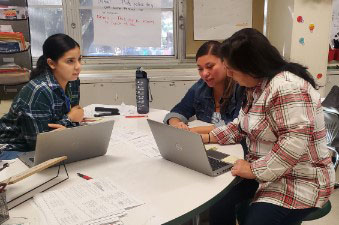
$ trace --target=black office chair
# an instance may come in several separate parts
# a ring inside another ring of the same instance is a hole
[[[339,87],[336,85],[334,85],[324,100],[321,104],[322,104],[325,116],[325,124],[327,131],[326,135],[328,148],[333,154],[332,160],[334,165],[335,170],[337,170],[339,159],[339,104]],[[335,184],[335,188],[339,188],[339,184],[337,181]]]
[[[336,143],[339,137],[339,114],[338,114],[324,110],[325,126],[327,130],[326,134],[327,144],[328,149],[332,152],[332,163],[333,161],[335,171],[336,171],[338,166],[339,160],[339,152],[338,154],[339,147],[337,143]],[[335,188],[339,188],[339,184],[337,181],[335,184]]]
[[[303,221],[310,221],[314,220],[319,219],[327,215],[331,210],[331,202],[329,201],[327,201],[323,207],[318,209],[314,211],[308,215],[301,221],[298,222],[292,225],[301,225]],[[241,203],[236,206],[236,215],[238,223],[239,224],[241,224],[243,221],[247,213],[248,207],[251,201],[252,200],[247,200]]]
[[[325,125],[326,129],[327,148],[333,153],[332,158],[332,163],[333,161],[335,172],[337,168],[339,160],[339,155],[337,149],[337,148],[331,146],[334,140],[338,137],[339,129],[339,114],[333,113],[334,112],[329,113],[328,111],[324,110]],[[311,221],[322,218],[323,217],[327,215],[331,210],[331,203],[332,202],[328,201],[327,202],[323,207],[316,210],[311,213],[301,221],[295,224],[296,225],[301,225],[303,221]],[[339,183],[335,183],[335,188],[337,188]]]

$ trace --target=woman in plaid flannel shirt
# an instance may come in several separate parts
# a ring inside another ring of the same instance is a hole
[[[275,47],[271,45],[264,35],[252,28],[246,28],[237,32],[223,42],[221,50],[228,76],[247,89],[247,99],[244,103],[238,117],[232,122],[222,127],[217,127],[208,134],[202,134],[202,138],[205,143],[209,141],[221,144],[230,144],[237,143],[245,136],[249,150],[245,160],[237,160],[232,169],[232,175],[244,178],[241,182],[234,186],[228,194],[210,209],[210,224],[235,224],[235,205],[245,200],[252,199],[244,220],[241,224],[280,225],[293,224],[300,221],[311,212],[324,205],[333,191],[335,173],[331,159],[331,155],[326,146],[324,118],[319,95],[315,88],[315,82],[305,67],[295,63],[286,62]]]
[[[55,34],[46,39],[43,45],[43,55],[38,59],[36,68],[32,71],[29,83],[24,86],[15,98],[8,113],[3,116],[0,120],[0,150],[2,151],[0,159],[12,159],[17,157],[22,152],[35,150],[36,137],[38,133],[46,132],[56,128],[69,127],[77,126],[79,122],[83,119],[84,114],[83,109],[79,106],[80,94],[80,86],[79,75],[81,67],[80,61],[81,59],[79,44],[69,36],[64,34]]]

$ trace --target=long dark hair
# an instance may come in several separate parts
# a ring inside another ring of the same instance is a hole
[[[208,41],[201,45],[196,54],[196,61],[201,57],[207,55],[212,55],[217,57],[222,61],[223,61],[223,57],[221,56],[220,51],[221,43],[217,41]],[[235,82],[230,77],[226,76],[224,84],[224,92],[222,98],[222,102],[220,106],[221,111],[224,112],[229,102],[232,97],[234,90]]]
[[[307,70],[307,68],[299,64],[285,61],[278,51],[269,41],[265,36],[258,31],[252,28],[245,28],[235,33],[223,42],[220,49],[220,53],[224,59],[226,59],[228,64],[234,69],[250,75],[255,78],[267,78],[270,80],[279,73],[284,71],[288,71],[302,78],[310,83],[316,89],[316,85],[314,79]]]
[[[30,75],[30,79],[33,79],[44,73],[48,70],[50,70],[50,68],[47,62],[48,57],[54,61],[56,61],[60,58],[68,51],[75,48],[76,47],[80,47],[80,46],[76,41],[66,34],[59,33],[51,36],[46,39],[43,45],[43,55],[39,57],[38,62],[37,60],[36,68],[32,71]]]

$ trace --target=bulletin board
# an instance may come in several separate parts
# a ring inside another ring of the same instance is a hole
[[[212,0],[194,0],[194,40],[223,40],[231,35],[235,32],[241,29],[245,28],[252,27],[252,0]]]

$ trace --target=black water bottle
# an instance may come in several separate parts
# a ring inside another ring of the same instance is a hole
[[[136,96],[137,112],[140,114],[147,114],[149,111],[149,80],[147,77],[147,73],[144,71],[139,67],[136,71]]]

